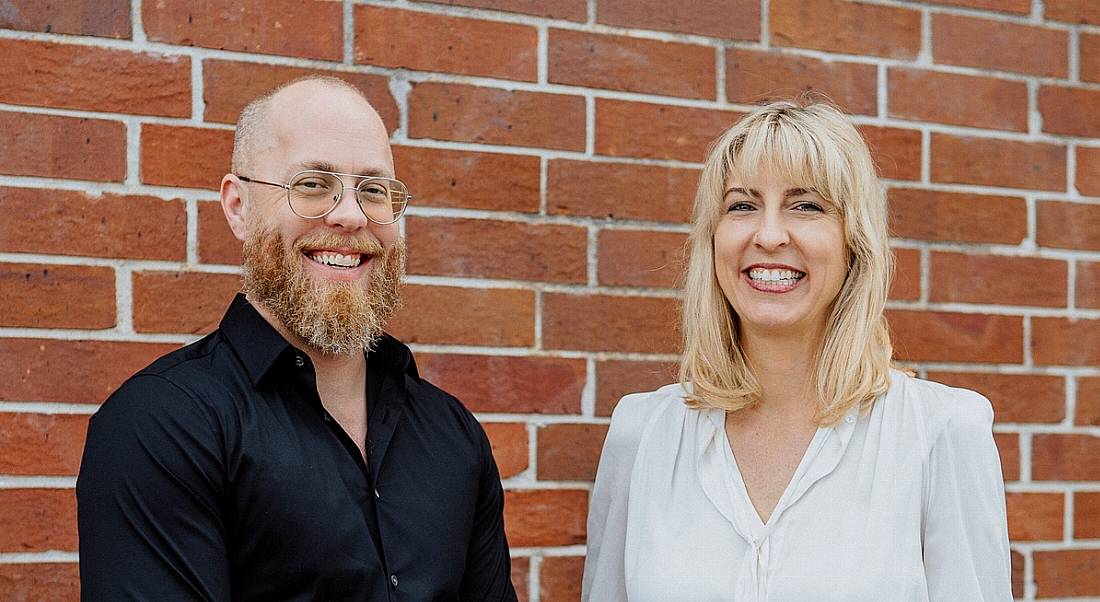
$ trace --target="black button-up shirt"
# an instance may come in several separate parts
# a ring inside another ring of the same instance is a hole
[[[315,374],[308,356],[288,343],[239,295],[216,331],[197,342],[165,356],[127,381],[91,419],[77,488],[82,596],[85,600],[481,600],[515,600],[502,517],[503,493],[488,441],[479,423],[456,399],[419,378],[409,349],[387,335],[368,356],[368,460],[323,406],[316,391]]]

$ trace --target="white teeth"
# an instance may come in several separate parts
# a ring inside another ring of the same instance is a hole
[[[361,263],[362,255],[347,255],[329,252],[319,252],[308,255],[313,260],[322,264],[336,267],[349,268],[357,267]]]
[[[790,284],[804,277],[803,273],[791,270],[777,269],[754,268],[749,271],[749,277],[754,280],[758,281],[776,283]]]

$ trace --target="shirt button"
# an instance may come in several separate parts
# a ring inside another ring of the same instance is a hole
[[[305,361],[303,357],[299,355],[297,355],[294,360],[297,367],[304,367],[305,365]]]
[[[399,582],[397,577],[396,574],[391,574],[390,579],[390,580],[392,584],[395,588],[397,587]]]
[[[849,416],[845,419],[848,424],[851,424],[855,422],[855,417],[851,416]]]
[[[380,492],[377,490],[379,489],[374,489],[374,496],[376,499],[380,499]]]

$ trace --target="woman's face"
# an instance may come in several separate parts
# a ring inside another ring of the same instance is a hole
[[[724,213],[714,233],[714,247],[716,275],[725,296],[737,314],[744,334],[822,335],[830,310],[846,278],[847,258],[840,209],[814,191],[801,188],[772,176],[757,179],[751,190],[733,177],[727,180],[722,208]]]

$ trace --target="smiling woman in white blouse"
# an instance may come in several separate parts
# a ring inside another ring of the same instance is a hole
[[[722,135],[709,152],[695,201],[683,311],[684,344],[679,383],[621,399],[613,415],[591,497],[583,598],[592,602],[717,600],[758,601],[1011,601],[1009,552],[1001,469],[991,430],[993,414],[989,402],[980,394],[914,378],[890,368],[892,349],[884,312],[892,269],[884,194],[865,142],[847,119],[831,105],[783,103],[761,106]]]

